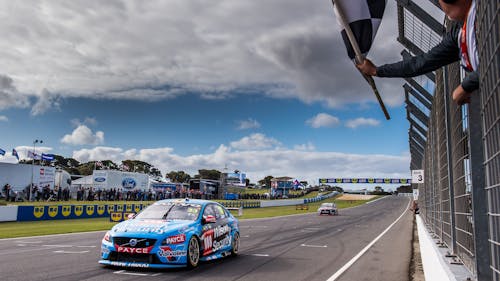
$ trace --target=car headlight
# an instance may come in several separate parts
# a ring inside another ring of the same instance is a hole
[[[111,242],[111,236],[109,231],[107,232],[106,233],[103,238],[103,241]]]

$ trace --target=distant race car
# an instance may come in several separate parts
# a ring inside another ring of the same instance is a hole
[[[149,206],[134,217],[118,224],[106,233],[102,241],[100,264],[112,266],[143,268],[153,268],[196,267],[201,262],[238,254],[240,239],[238,220],[223,206],[216,202],[205,200],[181,199],[160,200]]]
[[[332,215],[338,215],[338,210],[335,204],[336,203],[322,203],[318,209],[318,211],[317,211],[319,215],[325,214]]]

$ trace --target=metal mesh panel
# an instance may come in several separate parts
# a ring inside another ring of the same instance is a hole
[[[466,109],[458,106],[452,101],[450,105],[451,122],[450,127],[452,135],[451,143],[452,147],[453,183],[455,194],[455,206],[457,254],[469,270],[475,273],[474,248],[472,210],[472,198],[470,184],[470,171],[468,145],[468,138],[467,140],[468,131]],[[449,78],[448,84],[452,90],[459,84],[460,70],[458,63],[448,66]]]
[[[416,17],[410,12],[404,8],[404,36],[408,39],[418,47],[424,52],[426,52],[438,44],[441,40],[440,35],[434,32],[424,23]]]
[[[436,106],[432,109],[436,112],[436,120],[437,136],[435,145],[438,150],[437,156],[438,158],[436,170],[439,176],[439,180],[438,184],[441,195],[441,214],[442,218],[441,223],[441,239],[448,247],[452,247],[452,238],[451,234],[452,228],[451,222],[450,199],[450,192],[448,180],[448,163],[447,142],[446,119],[445,102],[443,88],[442,70],[436,71],[436,94],[432,103]]]
[[[478,49],[480,60],[480,78],[481,108],[483,119],[483,131],[485,162],[484,161],[486,183],[485,187],[487,194],[489,222],[489,236],[491,260],[492,280],[500,281],[500,31],[500,20],[499,16],[500,8],[498,1],[478,1],[477,16],[477,27]]]

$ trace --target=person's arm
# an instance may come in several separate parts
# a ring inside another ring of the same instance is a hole
[[[471,93],[479,88],[479,73],[477,72],[470,72],[464,79],[461,84],[453,91],[452,96],[453,100],[458,104],[461,105],[465,103],[470,103]]]
[[[369,60],[365,60],[365,62],[357,67],[365,74],[373,76],[386,77],[412,77],[424,74],[456,61],[460,60],[460,51],[458,45],[457,39],[460,29],[458,24],[454,24],[450,32],[446,33],[441,42],[436,46],[426,53],[413,57],[410,59],[390,64],[386,64],[378,67],[374,66]]]
[[[472,92],[478,89],[479,89],[479,73],[476,71],[468,73],[466,76],[463,80],[461,84],[462,88],[467,92]]]

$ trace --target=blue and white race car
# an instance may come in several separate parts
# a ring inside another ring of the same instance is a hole
[[[102,241],[100,264],[112,266],[143,268],[151,268],[196,267],[201,262],[238,254],[240,238],[238,220],[223,206],[216,202],[204,200],[184,199],[169,199],[159,201],[149,206],[134,217],[116,225],[106,233]]]

